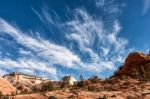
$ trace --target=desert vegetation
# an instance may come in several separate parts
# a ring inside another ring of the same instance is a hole
[[[33,99],[60,99],[64,98],[65,99],[69,98],[74,99],[85,99],[88,97],[90,97],[94,99],[106,99],[113,98],[122,97],[126,97],[125,99],[143,99],[143,97],[149,97],[150,93],[150,64],[149,57],[147,60],[147,56],[144,56],[139,53],[135,53],[128,56],[123,65],[119,66],[118,67],[118,68],[111,77],[103,80],[101,79],[97,76],[96,75],[92,76],[88,79],[84,79],[84,78],[81,74],[78,81],[74,81],[70,76],[64,77],[65,79],[58,81],[46,81],[39,84],[35,84],[28,82],[18,82],[14,83],[11,79],[11,82],[9,83],[13,82],[13,85],[9,84],[14,90],[10,91],[10,93],[5,95],[3,90],[1,90],[0,95],[3,99],[7,99],[9,97],[15,97],[21,95],[23,96],[21,97],[27,97],[27,99],[29,99],[32,97],[36,97]],[[134,56],[138,57],[138,62]],[[130,61],[130,60],[134,61],[134,64],[132,61],[131,64]],[[8,81],[4,81],[4,83],[8,83]],[[134,57],[134,60],[132,60],[132,57]],[[130,63],[130,64],[128,66],[127,63]],[[124,99],[125,98],[118,98],[120,99]],[[72,81],[74,82],[72,85]],[[150,98],[146,98],[144,99],[148,99]],[[69,80],[67,81],[64,80]]]

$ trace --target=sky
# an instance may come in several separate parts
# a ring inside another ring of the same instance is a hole
[[[147,54],[150,47],[150,27],[150,0],[0,0],[0,75],[4,75],[13,72],[20,72],[33,75],[41,76],[48,79],[58,80],[65,75],[69,75],[74,76],[77,80],[81,74],[84,78],[88,78],[94,75],[96,75],[102,78],[107,78],[112,75],[116,71],[118,67],[124,64],[124,60],[130,52],[137,51],[142,51]]]

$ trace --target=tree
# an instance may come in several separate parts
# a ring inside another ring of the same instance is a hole
[[[100,81],[99,80],[98,76],[93,76],[90,78],[89,79],[92,83],[96,83]]]
[[[50,83],[42,85],[42,90],[45,91],[51,91],[55,90],[55,88],[53,84],[48,84]]]
[[[80,75],[80,81],[83,81],[84,79],[82,75]]]

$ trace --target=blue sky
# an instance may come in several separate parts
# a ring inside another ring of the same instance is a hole
[[[86,78],[87,78],[93,75],[97,75],[102,78],[109,77],[116,70],[118,66],[123,64],[125,58],[129,52],[136,51],[143,51],[147,53],[150,46],[150,27],[150,0],[82,0],[16,0],[1,0],[0,3],[0,74],[3,75],[14,71],[41,76],[46,78],[58,80],[65,75],[71,75],[78,79],[81,74]]]

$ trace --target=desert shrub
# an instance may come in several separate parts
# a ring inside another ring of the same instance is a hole
[[[39,92],[41,90],[39,89],[35,86],[34,86],[31,88],[32,92]]]
[[[61,90],[63,88],[65,88],[65,83],[61,82],[60,85]]]
[[[3,95],[1,91],[0,92],[0,99],[1,99]]]
[[[71,93],[75,93],[77,90],[77,88],[71,88],[69,89]]]
[[[63,89],[61,88],[67,88],[71,87],[71,85],[66,83],[61,82],[59,86],[59,88]]]
[[[98,83],[99,81],[99,80],[98,76],[93,76],[89,79],[91,83]]]
[[[84,81],[79,81],[77,84],[78,87],[84,87],[85,86]]]
[[[146,77],[142,80],[145,82],[149,82],[150,80],[150,78]]]
[[[51,91],[55,90],[55,89],[54,85],[50,84],[44,84],[42,87],[42,91]]]
[[[49,96],[48,99],[58,99],[54,96]]]

